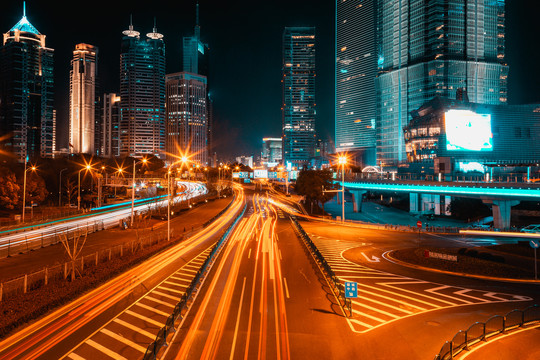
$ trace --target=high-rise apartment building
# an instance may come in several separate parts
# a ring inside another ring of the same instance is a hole
[[[343,1],[337,0],[336,5],[336,35],[335,92],[335,144],[337,152],[359,153],[356,157],[361,159],[364,164],[375,165],[376,157],[376,100],[375,79],[377,71],[376,28],[375,21],[376,17],[375,6],[376,0],[353,0]]]
[[[53,101],[54,80],[53,75],[53,56],[54,50],[46,47],[45,37],[27,20],[25,8],[21,20],[7,32],[3,34],[3,42],[0,51],[0,145],[4,150],[15,154],[19,161],[24,161],[26,156],[52,157],[56,147],[56,120]]]
[[[308,164],[314,152],[316,138],[315,125],[315,31],[315,27],[285,27],[283,34],[282,90],[282,131],[283,161],[289,167],[301,167]]]
[[[184,72],[171,74],[166,75],[166,131],[167,135],[166,142],[167,146],[166,150],[168,163],[172,163],[176,161],[183,155],[188,154],[191,161],[204,166],[208,165],[208,154],[207,143],[208,139],[207,106],[206,102],[207,98],[207,80],[205,76]]]
[[[98,48],[92,45],[82,43],[76,45],[71,62],[70,81],[70,104],[69,143],[70,153],[78,153],[93,154],[100,149],[95,149],[95,130],[96,96],[97,66]]]
[[[505,62],[505,0],[486,1],[482,0],[443,0],[435,1],[415,0],[377,0],[377,28],[378,76],[376,80],[377,98],[377,154],[379,163],[396,164],[406,160],[403,128],[409,124],[410,113],[435,96],[454,98],[458,89],[465,89],[471,102],[481,104],[504,104],[507,100],[507,83],[508,67]]]
[[[104,157],[120,157],[120,97],[114,93],[109,93],[104,95],[102,101],[103,101],[101,119],[101,137],[102,135],[100,154]]]
[[[120,142],[121,155],[136,155],[153,154],[162,158],[165,147],[165,45],[163,39],[163,35],[158,33],[155,27],[152,33],[148,33],[145,38],[141,38],[139,33],[130,25],[129,30],[124,31],[121,45],[120,66]]]

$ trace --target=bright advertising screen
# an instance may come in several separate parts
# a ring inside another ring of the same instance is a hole
[[[493,137],[491,129],[491,114],[478,114],[469,110],[450,110],[445,113],[446,147],[447,150],[474,151],[493,151]]]

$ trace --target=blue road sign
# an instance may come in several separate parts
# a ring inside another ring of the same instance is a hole
[[[536,239],[532,239],[531,241],[530,239],[530,246],[535,249],[540,247],[540,240]]]
[[[357,282],[345,282],[345,297],[348,298],[357,298],[358,296]]]

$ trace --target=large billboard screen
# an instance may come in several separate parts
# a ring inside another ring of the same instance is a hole
[[[491,127],[491,114],[478,114],[469,110],[450,110],[445,113],[446,149],[452,151],[456,150],[461,151],[493,151],[493,137]]]

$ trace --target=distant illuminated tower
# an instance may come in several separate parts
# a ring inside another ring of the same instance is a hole
[[[152,154],[162,157],[165,146],[165,47],[163,40],[163,35],[158,33],[155,27],[152,33],[148,33],[145,40],[140,38],[140,33],[134,30],[131,24],[129,30],[125,30],[121,45],[120,66],[120,107],[121,115],[120,144],[121,154],[130,156],[148,154]]]
[[[315,27],[286,27],[283,34],[282,89],[283,93],[282,114],[283,161],[288,166],[300,167],[308,164],[314,153],[316,139],[315,124],[315,31]]]
[[[178,160],[181,151],[183,153],[189,152],[191,161],[204,166],[208,164],[208,135],[207,106],[206,102],[207,96],[207,80],[205,76],[184,72],[166,75],[166,106],[167,112],[166,116],[167,122],[166,128],[167,138],[166,142],[167,146],[167,160],[171,163]]]
[[[97,62],[98,49],[95,46],[82,43],[76,45],[71,63],[70,82],[70,129],[69,144],[71,153],[77,153],[94,154],[96,149],[94,149],[94,135],[95,117]]]
[[[102,135],[101,148],[100,152],[103,157],[120,157],[120,97],[114,93],[110,93],[108,94],[104,94],[103,99],[103,104],[101,118],[102,129],[101,133]]]
[[[19,161],[24,161],[26,156],[52,157],[55,151],[56,121],[53,100],[54,79],[53,74],[53,49],[47,48],[45,44],[45,35],[41,34],[27,19],[25,6],[23,6],[23,16],[20,21],[7,32],[3,34],[3,43],[0,49],[0,146],[8,152],[14,153]]]
[[[208,49],[209,51],[208,45],[201,41],[199,18],[199,5],[197,2],[196,9],[196,22],[194,30],[194,35],[190,37],[183,37],[183,71],[203,75],[208,77],[209,58]]]

